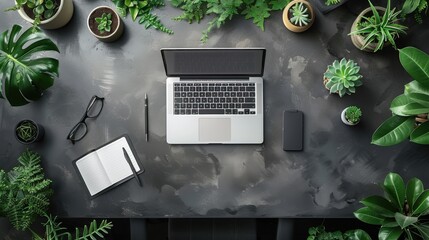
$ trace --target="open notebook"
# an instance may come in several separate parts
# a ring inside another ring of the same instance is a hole
[[[130,179],[134,178],[132,170],[125,157],[122,148],[125,148],[134,167],[137,174],[141,173],[144,171],[137,161],[135,152],[133,151],[131,143],[129,140],[128,136],[124,135],[88,153],[74,161],[74,165],[87,188],[91,197],[95,197],[97,195]]]

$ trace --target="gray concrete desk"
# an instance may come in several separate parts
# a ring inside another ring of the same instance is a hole
[[[0,100],[0,168],[9,169],[16,165],[16,158],[26,147],[19,144],[14,137],[13,128],[18,121],[27,117],[45,125],[46,135],[44,142],[29,146],[42,155],[47,176],[53,180],[54,195],[52,201],[52,212],[62,217],[318,217],[351,217],[353,211],[359,207],[358,200],[370,194],[381,193],[378,185],[389,171],[399,172],[404,178],[419,177],[429,184],[428,166],[428,147],[407,143],[387,148],[370,145],[370,138],[377,126],[390,115],[389,106],[392,99],[403,91],[403,85],[411,80],[399,63],[397,52],[391,49],[376,54],[364,53],[355,48],[347,35],[355,16],[346,9],[338,9],[325,16],[318,14],[315,25],[307,32],[295,35],[284,28],[279,11],[266,22],[264,33],[250,22],[237,17],[219,30],[214,31],[205,47],[267,47],[265,76],[265,141],[263,145],[187,146],[169,146],[165,140],[165,77],[159,49],[163,47],[198,47],[201,34],[207,20],[198,25],[172,21],[171,17],[179,15],[180,11],[169,6],[157,12],[164,23],[176,32],[172,36],[148,29],[126,18],[124,36],[117,42],[109,44],[101,43],[91,36],[86,27],[86,17],[95,6],[112,2],[75,0],[75,12],[71,22],[65,28],[46,32],[59,45],[60,77],[41,100],[22,107],[11,107],[6,101]],[[146,171],[141,177],[144,187],[140,188],[135,181],[130,181],[90,201],[72,166],[72,161],[83,154],[124,133],[129,134]],[[341,57],[354,59],[361,65],[364,85],[354,95],[341,98],[335,95],[329,95],[322,85],[322,76],[328,64]],[[301,152],[283,152],[281,145],[281,122],[283,109],[299,109],[305,113],[305,150]],[[81,116],[89,100],[94,94],[105,97],[105,107],[97,119],[88,121],[89,132],[83,140],[74,145],[65,139],[68,132]],[[408,35],[398,41],[400,47],[413,45],[429,53],[429,22],[427,18],[423,25],[412,26]],[[356,127],[345,126],[340,119],[341,109],[352,104],[361,106],[364,115],[362,122]],[[0,14],[0,30],[4,31],[15,23],[30,26],[15,12]],[[150,107],[150,141],[145,143],[144,126],[144,93],[149,95]],[[0,10],[9,5],[2,0]]]

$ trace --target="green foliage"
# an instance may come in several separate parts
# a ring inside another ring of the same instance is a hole
[[[16,0],[16,5],[10,8],[6,9],[6,11],[15,11],[25,7],[33,11],[34,17],[34,21],[33,23],[34,29],[39,25],[42,20],[46,20],[51,18],[57,11],[59,7],[57,3],[53,0]]]
[[[417,22],[421,24],[422,22],[422,14],[425,13],[426,15],[428,8],[428,0],[405,0],[405,1],[402,7],[402,16],[404,17],[407,15],[414,13],[414,16]]]
[[[326,232],[324,225],[319,225],[321,226],[313,227],[309,228],[308,232],[309,236],[308,235],[307,240],[371,240],[370,236],[363,230],[359,229],[346,231],[345,233],[340,232],[342,231]]]
[[[14,25],[11,30],[7,30],[0,35],[0,73],[3,77],[0,81],[0,98],[6,98],[12,106],[17,106],[24,105],[32,101],[39,99],[42,95],[44,90],[53,85],[54,78],[58,76],[58,60],[50,57],[43,57],[43,53],[54,51],[59,52],[57,46],[38,29],[33,33],[30,28],[19,36],[22,27],[18,25]]]
[[[394,115],[379,126],[372,136],[372,143],[381,146],[389,146],[397,144],[408,138],[414,143],[423,144],[429,144],[429,121],[421,124],[416,124],[414,120],[416,116],[422,116],[427,118],[427,113],[429,113],[429,55],[418,49],[413,47],[407,47],[399,50],[399,56],[401,64],[411,77],[415,80],[405,85],[404,94],[397,96],[391,103],[390,109]]]
[[[355,92],[356,88],[362,85],[362,81],[360,80],[363,76],[359,74],[360,67],[352,60],[346,60],[344,57],[341,61],[335,60],[332,65],[329,65],[326,72],[325,71],[324,76],[327,80],[326,86],[330,91],[330,93],[338,93],[341,98],[346,94],[350,95]]]
[[[98,225],[96,220],[94,220],[90,223],[89,227],[85,224],[81,233],[78,227],[75,230],[74,237],[73,234],[67,231],[67,229],[61,226],[62,222],[57,222],[57,217],[53,217],[50,215],[45,215],[47,221],[43,224],[45,228],[45,232],[43,237],[41,237],[34,232],[33,232],[33,239],[38,240],[84,240],[89,239],[94,240],[98,238],[104,239],[104,235],[107,235],[109,230],[114,226],[111,222],[107,222],[107,220],[102,220],[100,224]]]
[[[291,0],[171,0],[173,6],[180,8],[184,11],[180,16],[174,18],[174,20],[183,20],[191,23],[195,22],[199,23],[206,15],[214,15],[212,20],[209,21],[207,29],[203,31],[201,41],[205,43],[208,39],[208,34],[212,31],[214,27],[219,28],[229,20],[230,20],[236,15],[242,14],[246,19],[251,19],[260,29],[264,30],[264,21],[271,16],[270,11],[280,10],[284,8]]]
[[[40,164],[40,156],[36,153],[26,150],[18,159],[20,165],[14,168],[8,173],[4,172],[4,170],[0,170],[0,216],[4,216],[8,218],[12,225],[18,230],[26,230],[32,224],[36,217],[45,215],[49,205],[49,197],[52,193],[50,186],[52,180],[45,179],[43,170]]]
[[[145,24],[145,28],[147,29],[152,27],[153,28],[169,34],[173,34],[172,30],[165,27],[161,22],[157,16],[152,13],[153,9],[159,8],[165,6],[164,0],[111,0],[115,4],[120,16],[125,17],[130,14],[133,21],[136,21],[139,17],[139,24]]]
[[[325,5],[329,6],[332,5],[340,3],[341,0],[325,0]]]
[[[109,32],[111,31],[112,20],[112,15],[111,13],[105,14],[107,13],[103,13],[101,17],[94,18],[96,19],[95,20],[98,25],[97,27],[100,32],[100,33]]]
[[[382,49],[384,46],[384,44],[388,42],[396,49],[395,39],[401,34],[406,34],[405,29],[406,31],[407,27],[398,23],[399,19],[399,14],[401,14],[401,11],[395,11],[395,8],[391,9],[390,6],[390,0],[388,0],[386,10],[381,17],[379,11],[374,7],[370,0],[368,0],[372,13],[371,17],[363,16],[362,18],[363,20],[358,25],[356,30],[349,34],[356,35],[360,35],[364,37],[364,44],[362,49],[366,48],[369,44],[374,43],[378,43],[374,51],[375,52]]]
[[[359,122],[362,115],[361,109],[356,106],[351,106],[346,109],[345,116],[348,121],[354,124]]]
[[[359,202],[366,206],[354,212],[355,217],[366,223],[381,226],[377,237],[381,240],[394,239],[398,239],[405,234],[407,240],[420,239],[429,239],[428,231],[429,225],[427,222],[423,222],[422,217],[428,214],[429,208],[429,190],[425,190],[422,181],[416,178],[411,179],[406,185],[401,177],[395,173],[389,173],[386,177],[383,184],[384,196],[370,196]]]
[[[24,121],[16,128],[16,132],[19,138],[24,141],[27,142],[29,142],[35,138],[37,134],[37,128],[32,122],[28,121]]]
[[[311,20],[312,15],[310,18],[308,11],[308,7],[301,2],[300,2],[293,5],[290,10],[291,17],[290,20],[294,25],[299,26],[304,26],[308,25]]]

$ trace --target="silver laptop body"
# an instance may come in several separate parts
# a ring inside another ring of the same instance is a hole
[[[241,49],[233,48],[176,48],[174,49],[161,49],[162,56],[167,77],[166,84],[166,103],[167,129],[166,138],[168,144],[259,144],[263,142],[263,74],[265,58],[265,48],[245,48]]]

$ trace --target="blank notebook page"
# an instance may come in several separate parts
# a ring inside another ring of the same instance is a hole
[[[112,185],[102,165],[96,152],[92,152],[77,161],[76,160],[76,165],[91,195],[91,196],[95,194]]]
[[[96,151],[103,167],[111,183],[110,185],[114,184],[132,175],[133,174],[129,164],[126,160],[123,152],[122,147],[124,147],[127,152],[134,167],[137,173],[141,170],[133,154],[125,137],[123,137],[101,148]]]

